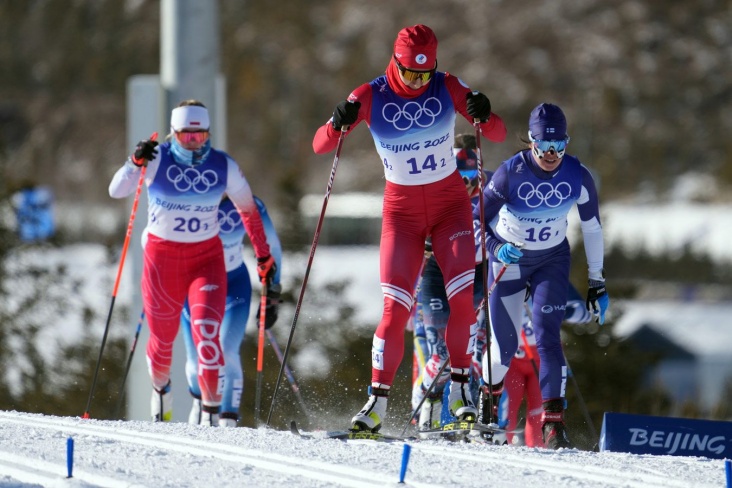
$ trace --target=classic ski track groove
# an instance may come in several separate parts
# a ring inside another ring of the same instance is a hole
[[[289,476],[297,476],[339,484],[344,486],[363,487],[383,486],[383,482],[374,481],[375,472],[360,470],[352,466],[331,464],[312,460],[302,460],[274,453],[170,435],[135,431],[125,431],[124,427],[112,427],[97,425],[83,425],[84,420],[56,420],[40,418],[30,420],[9,416],[0,411],[0,422],[7,422],[25,425],[36,428],[55,429],[63,430],[65,435],[72,433],[92,436],[151,447],[164,447],[173,451],[211,457],[238,464],[253,466],[280,474],[286,471]],[[58,474],[66,474],[66,463],[49,463],[58,467],[54,469],[34,470],[39,478],[48,477],[53,473],[57,474],[56,479],[62,478]],[[89,481],[100,486],[133,486],[129,482],[117,481],[118,484],[105,484],[103,476],[88,474]],[[409,483],[414,486],[427,486],[417,483]],[[36,463],[31,463],[25,467],[32,468]],[[77,478],[76,467],[73,478]],[[175,443],[170,441],[175,438]]]
[[[59,430],[59,439],[71,434],[83,435],[151,448],[159,447],[178,452],[219,459],[243,467],[252,467],[294,477],[300,477],[343,486],[366,487],[390,484],[385,478],[392,476],[375,467],[371,470],[358,468],[350,464],[335,464],[213,442],[176,435],[127,430],[124,423],[113,426],[100,425],[95,421],[66,417],[22,417],[6,412],[0,412],[0,423],[13,423],[41,429]],[[499,472],[504,468],[520,470],[531,474],[548,473],[572,484],[578,482],[599,483],[605,486],[642,487],[689,487],[689,481],[665,477],[657,465],[643,472],[626,472],[622,470],[592,465],[591,460],[594,455],[613,456],[619,453],[588,453],[587,463],[557,464],[556,459],[562,456],[562,451],[515,449],[510,447],[460,443],[438,440],[422,440],[412,443],[412,461],[407,479],[407,486],[417,487],[442,486],[429,481],[429,474],[422,473],[420,466],[429,465],[430,458],[441,457],[472,464],[477,463],[494,467]],[[9,451],[13,446],[1,446],[0,451],[0,472],[26,483],[46,484],[63,480],[66,474],[66,463],[31,460]],[[123,473],[118,480],[94,473],[92,468],[78,461],[74,468],[74,478],[97,486],[122,487],[135,487]],[[348,442],[356,445],[349,448],[347,443],[341,443],[345,449],[369,449],[368,454],[383,459],[399,459],[402,442],[386,443],[359,440]],[[300,439],[285,430],[271,433],[292,436],[293,442],[341,442],[323,437],[325,432],[302,432],[313,439]],[[668,456],[668,463],[694,465],[694,458]],[[712,484],[694,483],[695,488],[716,487]]]
[[[491,446],[494,450],[487,450],[471,457],[471,462],[475,463],[511,465],[518,469],[536,471],[545,471],[559,475],[565,475],[575,478],[581,477],[583,480],[630,487],[647,488],[655,487],[662,488],[674,487],[689,488],[689,480],[675,480],[667,477],[644,473],[633,472],[629,473],[619,470],[580,464],[572,465],[571,469],[559,466],[551,459],[541,460],[535,458],[527,459],[524,453],[512,453],[509,446]],[[412,446],[412,451],[420,451],[432,453],[461,460],[465,459],[465,453],[447,451],[438,447],[428,446],[420,443]],[[555,455],[561,456],[561,452],[546,451],[548,459]],[[679,457],[669,459],[670,464],[679,462]],[[694,487],[707,486],[711,488],[712,485],[699,484]]]

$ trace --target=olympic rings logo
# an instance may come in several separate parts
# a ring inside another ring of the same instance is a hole
[[[167,171],[166,175],[168,179],[179,192],[186,192],[192,189],[195,192],[201,194],[205,193],[218,183],[218,176],[215,171],[210,169],[200,172],[194,168],[190,168],[182,169],[177,166],[170,166]]]
[[[551,208],[555,208],[562,204],[565,200],[569,198],[571,194],[571,186],[566,182],[561,182],[554,186],[548,182],[543,182],[536,186],[529,182],[523,182],[518,189],[518,197],[524,201],[529,208],[536,208],[543,205]]]
[[[402,107],[392,102],[385,104],[382,110],[382,115],[385,121],[391,123],[397,130],[404,131],[409,130],[414,125],[424,128],[431,126],[435,122],[436,118],[442,111],[442,106],[440,100],[434,97],[429,97],[422,106],[417,102],[412,101],[408,102]]]
[[[233,209],[227,212],[223,210],[219,209],[218,214],[218,221],[221,233],[228,234],[233,232],[241,223],[241,217],[237,210]]]

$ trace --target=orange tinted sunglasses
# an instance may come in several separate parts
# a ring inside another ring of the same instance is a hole
[[[431,79],[435,72],[437,67],[436,62],[434,68],[430,70],[422,71],[412,70],[405,67],[397,60],[394,55],[394,60],[396,65],[404,79],[409,82],[413,82],[419,79],[421,79],[424,84]]]
[[[198,131],[194,132],[175,132],[176,139],[182,144],[189,144],[193,143],[200,144],[204,143],[209,137],[209,131]]]

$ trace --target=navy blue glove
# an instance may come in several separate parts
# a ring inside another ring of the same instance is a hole
[[[586,309],[591,312],[595,318],[596,322],[603,326],[605,319],[605,314],[609,306],[609,295],[607,294],[604,280],[596,280],[590,279],[588,281],[589,287],[586,302]]]
[[[466,93],[466,108],[469,115],[475,119],[479,119],[481,123],[486,121],[490,118],[491,112],[491,106],[490,101],[487,96],[477,91]]]
[[[513,264],[517,262],[524,255],[521,251],[511,243],[504,243],[498,250],[496,254],[496,258],[500,261],[505,264]]]
[[[351,102],[344,100],[337,105],[333,114],[333,127],[336,131],[340,131],[343,126],[349,126],[356,122],[361,104],[359,101]]]

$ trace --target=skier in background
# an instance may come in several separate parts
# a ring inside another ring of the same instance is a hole
[[[372,347],[372,373],[368,401],[351,421],[351,430],[379,431],[386,413],[388,396],[404,351],[404,332],[413,304],[413,290],[423,259],[425,240],[431,234],[434,255],[443,272],[451,311],[445,339],[450,354],[452,386],[448,408],[457,416],[466,419],[475,417],[477,412],[469,391],[469,370],[477,329],[472,303],[474,270],[473,256],[474,248],[470,204],[452,152],[456,112],[471,121],[478,118],[483,136],[494,142],[503,142],[507,131],[500,117],[492,112],[489,98],[478,92],[473,92],[457,77],[437,70],[437,37],[428,26],[416,25],[402,29],[398,34],[386,74],[360,86],[336,106],[332,118],[316,132],[312,147],[317,154],[325,154],[337,147],[342,128],[351,131],[363,120],[368,125],[385,172],[385,186],[380,254],[380,272],[384,301],[382,318],[375,332]]]
[[[219,236],[223,244],[227,282],[226,309],[219,333],[219,340],[224,353],[225,371],[221,408],[218,425],[224,427],[236,427],[239,419],[239,412],[244,383],[244,378],[240,351],[249,317],[252,294],[252,286],[248,270],[243,260],[243,240],[246,235],[246,229],[238,212],[229,198],[225,196],[218,208]],[[265,316],[265,328],[269,329],[274,325],[278,317],[281,289],[280,281],[281,265],[281,245],[264,203],[255,196],[254,200],[257,206],[271,252],[276,264],[276,271],[267,290],[267,304]],[[202,419],[201,392],[197,376],[199,363],[198,356],[191,329],[189,306],[187,300],[180,321],[187,354],[185,369],[190,392],[193,397],[193,403],[189,418],[189,424],[200,424]],[[260,309],[258,305],[256,316],[259,320]]]
[[[586,306],[591,307],[599,323],[603,325],[609,302],[603,271],[604,250],[598,198],[593,177],[577,158],[565,153],[569,140],[565,115],[557,105],[542,103],[533,110],[529,118],[528,149],[520,151],[499,166],[484,192],[484,221],[486,229],[486,246],[489,253],[489,283],[504,265],[508,267],[490,297],[489,317],[492,329],[491,365],[484,356],[483,379],[487,384],[489,366],[493,384],[481,386],[481,417],[489,417],[490,393],[496,401],[502,390],[504,377],[517,350],[522,321],[522,309],[527,285],[532,301],[532,313],[538,352],[541,362],[540,376],[543,404],[543,438],[547,448],[571,447],[564,422],[564,413],[567,370],[560,338],[560,328],[565,312],[569,282],[570,248],[566,237],[568,212],[576,203],[580,217],[589,276]],[[478,211],[474,211],[474,218],[480,218]]]
[[[148,189],[148,224],[143,234],[144,258],[141,283],[143,306],[150,332],[147,348],[147,363],[152,382],[151,414],[153,421],[170,421],[172,417],[172,395],[170,381],[173,343],[178,332],[184,301],[188,299],[193,327],[193,339],[198,351],[199,370],[198,378],[202,399],[202,424],[217,425],[224,377],[223,353],[219,341],[219,329],[224,315],[226,300],[226,272],[221,241],[219,237],[218,207],[224,192],[232,200],[246,227],[257,256],[259,276],[271,282],[277,269],[267,242],[262,222],[249,185],[235,161],[224,152],[212,148],[209,136],[210,121],[208,111],[201,102],[188,99],[172,110],[170,140],[159,146],[156,140],[140,140],[134,152],[114,176],[108,189],[112,198],[124,198],[135,192],[143,165],[147,167],[144,178]]]
[[[412,409],[415,410],[434,381],[435,384],[427,399],[423,403],[419,413],[418,427],[420,431],[440,427],[442,418],[444,390],[451,376],[446,368],[439,378],[437,374],[444,363],[449,357],[445,340],[445,332],[450,314],[450,307],[441,270],[432,252],[432,243],[428,237],[425,252],[426,258],[417,294],[418,308],[422,315],[416,319],[422,322],[415,326],[415,330],[424,335],[425,340],[416,342],[425,344],[426,350],[414,351],[427,359],[413,387]],[[454,151],[457,167],[474,208],[478,206],[479,192],[479,179],[475,136],[471,134],[457,134],[454,143]],[[472,304],[474,312],[479,308],[483,295],[483,285],[480,247],[475,260],[475,279]],[[479,322],[476,350],[482,350],[485,344],[485,326]],[[493,173],[485,171],[484,181],[488,181]],[[479,330],[483,329],[481,342]]]

